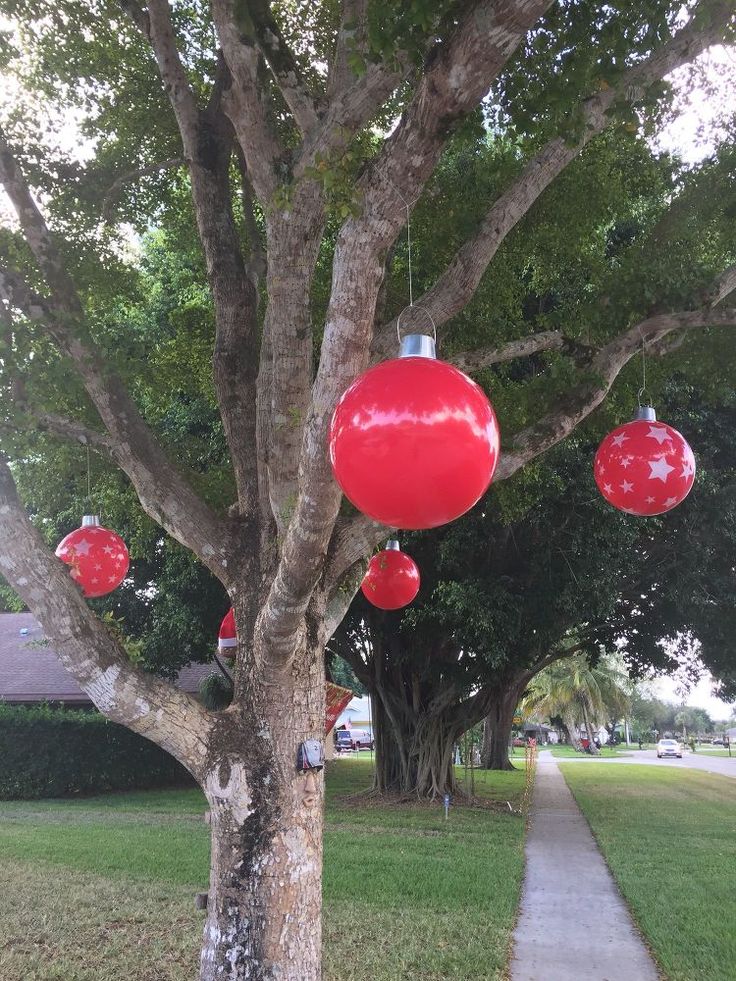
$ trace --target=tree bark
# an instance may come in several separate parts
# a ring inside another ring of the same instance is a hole
[[[211,811],[212,850],[209,895],[201,959],[201,981],[226,978],[230,981],[318,981],[321,976],[321,898],[323,771],[297,772],[297,748],[306,738],[324,740],[324,682],[320,650],[313,648],[302,651],[276,684],[252,688],[245,709],[239,707],[222,713],[222,724],[211,739],[211,762],[203,786]]]
[[[518,690],[515,686],[506,692],[501,694],[495,699],[485,720],[484,736],[481,757],[482,768],[494,770],[511,770],[515,769],[509,758],[509,748],[514,712],[518,698]]]
[[[373,690],[372,698],[374,731],[376,744],[374,789],[380,793],[431,798],[457,793],[458,787],[453,764],[454,749],[463,732],[447,711],[435,713],[415,707],[406,699],[400,705],[395,692],[380,687]]]

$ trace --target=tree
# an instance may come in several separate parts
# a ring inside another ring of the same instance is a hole
[[[708,733],[712,732],[714,728],[714,724],[707,711],[700,708],[690,706],[682,705],[675,715],[675,724],[681,731],[685,740],[688,735],[697,736],[702,733]]]
[[[223,583],[235,607],[239,640],[234,700],[227,710],[213,713],[130,662],[123,647],[85,602],[26,514],[7,462],[0,464],[2,573],[43,624],[68,669],[106,715],[157,742],[180,760],[204,788],[212,813],[212,869],[200,977],[314,979],[320,975],[321,786],[295,770],[299,742],[322,736],[324,723],[324,645],[351,600],[367,555],[386,530],[342,505],[326,453],[327,429],[337,399],[370,359],[392,354],[398,310],[384,308],[385,265],[412,203],[420,196],[446,147],[482,121],[481,104],[491,89],[499,128],[518,133],[517,163],[481,219],[418,302],[441,331],[472,299],[491,260],[547,187],[607,128],[624,136],[668,102],[663,76],[730,35],[733,9],[725,0],[701,0],[679,28],[680,4],[661,2],[624,10],[531,0],[420,3],[400,10],[358,0],[309,7],[227,0],[181,7],[162,0],[54,4],[38,0],[7,11],[20,19],[27,47],[14,64],[34,96],[31,112],[14,111],[0,140],[0,177],[17,219],[0,237],[5,451],[18,474],[33,442],[22,434],[35,427],[108,455],[125,474],[144,511]],[[453,356],[470,369],[549,351],[558,382],[523,415],[511,416],[497,480],[504,480],[564,438],[601,403],[641,343],[662,344],[686,330],[736,323],[736,312],[721,305],[736,281],[734,268],[724,269],[714,235],[671,245],[667,260],[687,257],[684,274],[626,284],[588,350],[567,349],[559,331],[479,330],[477,348]],[[231,468],[233,496],[227,505],[197,478],[145,398],[155,384],[171,396],[169,379],[147,377],[145,358],[129,359],[136,336],[124,302],[140,285],[114,229],[99,226],[103,212],[145,228],[160,218],[175,227],[188,224],[180,189],[188,189],[209,287],[213,333],[191,333],[192,350],[211,356],[214,392]],[[44,101],[55,108],[73,102],[93,143],[89,165],[70,161],[38,140],[36,106]],[[327,262],[332,279],[320,305],[316,272]]]
[[[377,749],[376,790],[423,796],[457,792],[452,764],[453,748],[462,733],[486,716],[484,766],[509,769],[508,746],[515,708],[535,675],[547,665],[568,654],[571,645],[595,660],[603,644],[615,645],[634,674],[675,671],[682,651],[697,636],[699,655],[715,676],[729,682],[736,663],[733,644],[726,639],[736,613],[730,573],[736,527],[732,521],[736,464],[730,439],[732,409],[699,409],[701,398],[687,385],[688,413],[698,412],[702,430],[710,434],[699,454],[700,478],[689,500],[665,518],[633,522],[605,504],[595,490],[590,463],[597,442],[579,436],[548,454],[544,463],[517,477],[462,520],[436,531],[405,537],[404,546],[418,562],[423,576],[419,598],[401,613],[380,613],[359,595],[329,645],[346,659],[373,697]],[[672,382],[667,415],[677,411],[677,382]],[[692,563],[693,553],[703,554],[703,562]],[[703,594],[713,601],[703,606]]]
[[[627,676],[616,665],[605,659],[592,666],[585,656],[579,655],[553,663],[536,676],[524,703],[538,713],[546,717],[560,716],[571,743],[578,750],[582,749],[578,733],[581,722],[584,727],[592,752],[597,752],[595,741],[597,730],[602,726],[629,714],[631,706],[630,684]]]

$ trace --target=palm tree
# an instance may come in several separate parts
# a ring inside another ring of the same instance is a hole
[[[524,709],[551,717],[556,715],[561,718],[573,746],[578,750],[582,748],[577,733],[580,722],[584,725],[593,752],[595,752],[594,731],[598,727],[628,714],[631,706],[631,685],[627,675],[609,659],[603,658],[593,667],[584,655],[580,654],[556,662],[545,669],[535,678],[524,701]]]

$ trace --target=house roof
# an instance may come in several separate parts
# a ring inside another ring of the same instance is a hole
[[[29,703],[46,701],[80,705],[91,704],[91,700],[81,689],[73,677],[62,665],[56,653],[45,640],[43,629],[31,613],[2,613],[0,617],[0,699],[10,703]],[[192,663],[182,669],[176,679],[177,686],[189,694],[197,694],[201,680],[213,671],[213,665]]]

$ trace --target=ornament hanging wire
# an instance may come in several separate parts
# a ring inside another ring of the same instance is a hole
[[[87,508],[90,513],[92,509],[91,490],[91,470],[90,447],[88,442],[86,448],[87,476]]]
[[[651,398],[648,397],[647,387],[646,366],[646,343],[640,328],[639,330],[641,341],[642,387],[639,389],[637,399],[639,407],[642,407],[642,397],[647,394],[647,398],[644,404],[651,406]]]
[[[397,336],[400,345],[402,339],[400,331],[401,329],[401,317],[408,310],[414,310],[413,292],[412,244],[410,210],[417,199],[410,203],[404,197],[392,182],[388,182],[405,207],[406,213],[407,245],[408,285],[409,302],[409,306],[400,312],[397,318]],[[436,325],[431,315],[428,310],[422,307],[417,307],[427,316],[432,328],[432,336],[435,343],[437,338]]]

